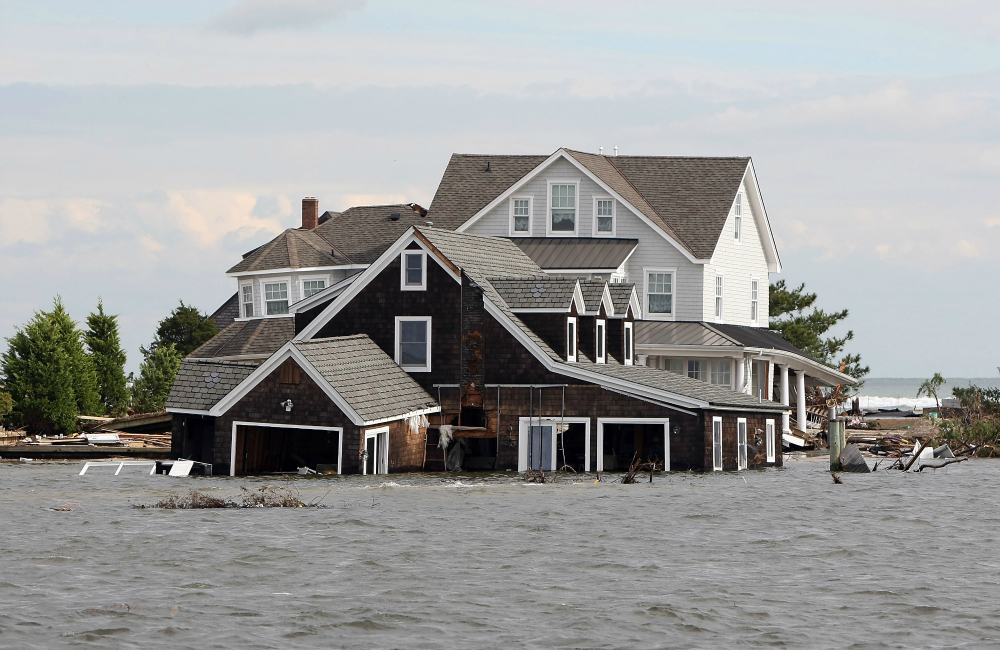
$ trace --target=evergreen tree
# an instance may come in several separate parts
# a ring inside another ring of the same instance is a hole
[[[8,339],[8,347],[3,356],[0,368],[5,386],[14,403],[10,418],[14,423],[24,425],[33,433],[69,433],[76,430],[77,414],[95,414],[99,412],[96,384],[96,376],[82,345],[81,334],[57,297],[52,312],[37,311],[31,321]]]
[[[136,413],[149,413],[163,410],[181,364],[182,356],[172,342],[153,346],[149,350],[143,349],[145,357],[140,367],[140,376],[133,381],[132,394],[132,405]]]
[[[215,323],[206,315],[201,314],[196,307],[187,305],[180,301],[179,307],[174,309],[168,317],[160,321],[156,334],[156,339],[150,347],[150,351],[154,350],[161,345],[174,344],[181,357],[186,356],[218,333],[218,329]]]
[[[837,361],[847,342],[854,338],[853,331],[849,331],[842,337],[824,337],[827,331],[848,317],[848,309],[830,313],[814,307],[818,294],[805,292],[804,283],[793,289],[788,289],[784,279],[770,285],[769,300],[769,315],[770,329],[780,332],[783,337],[805,353],[829,365],[836,366],[843,372],[859,380],[869,373],[870,367],[861,365],[860,354],[846,354]]]
[[[118,416],[124,414],[128,399],[125,370],[126,354],[121,346],[116,315],[106,314],[103,309],[103,302],[99,300],[97,311],[90,314],[87,319],[88,329],[85,333],[85,339],[96,374],[99,399],[106,415]]]

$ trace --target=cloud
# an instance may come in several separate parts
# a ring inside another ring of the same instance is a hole
[[[222,239],[234,234],[238,240],[244,240],[262,230],[268,233],[277,234],[283,230],[283,222],[279,215],[264,217],[254,215],[258,200],[254,194],[235,192],[198,190],[185,192],[172,191],[167,193],[166,215],[175,220],[177,225],[188,233],[196,246],[203,248],[212,248]]]
[[[214,17],[208,24],[208,28],[217,31],[246,36],[264,31],[309,29],[340,20],[353,11],[358,11],[365,6],[365,0],[246,0]]]
[[[0,200],[0,248],[19,242],[41,244],[51,239],[57,231],[63,230],[95,232],[104,226],[99,212],[107,204],[93,199],[22,199],[7,197]]]

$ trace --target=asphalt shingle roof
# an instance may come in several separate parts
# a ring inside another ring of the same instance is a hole
[[[401,368],[366,335],[352,336],[296,341],[292,344],[365,422],[373,422],[435,407],[438,403],[408,373]]]
[[[631,283],[609,283],[609,289],[616,316],[624,316],[628,308],[635,284]],[[637,318],[641,315],[633,314]]]
[[[569,312],[578,280],[572,279],[550,278],[546,279],[491,279],[490,283],[512,310],[527,309],[563,309]],[[598,304],[601,299],[598,295]]]
[[[265,318],[234,322],[190,354],[187,358],[212,358],[251,355],[266,357],[278,350],[284,344],[295,336],[295,317],[284,317],[282,318]]]
[[[216,310],[209,318],[214,322],[220,331],[224,329],[238,318],[240,314],[239,310],[238,293],[234,293],[231,297]]]
[[[557,269],[562,270],[577,269],[613,271],[621,265],[638,245],[638,239],[585,238],[551,237],[514,238],[511,240],[543,269]]]
[[[454,232],[434,227],[418,227],[417,231],[445,257],[477,282],[485,278],[523,279],[530,278],[549,279],[548,275],[518,247],[508,239]]]
[[[427,221],[433,221],[431,216],[422,217],[407,204],[384,205],[351,207],[338,215],[331,214],[331,218],[311,231],[322,238],[354,264],[371,264],[390,246],[412,226],[425,226]],[[391,216],[395,214],[399,216],[395,221]]]
[[[348,265],[352,262],[348,257],[338,251],[316,230],[291,229],[286,230],[266,244],[248,253],[240,262],[229,269],[226,273],[252,272],[290,268],[310,268]]]
[[[166,409],[176,409],[208,411],[237,386],[259,366],[255,363],[194,359],[189,356],[183,360],[166,403]]]
[[[589,313],[598,311],[600,307],[605,287],[607,283],[603,281],[580,281],[581,292],[584,300],[585,310]]]

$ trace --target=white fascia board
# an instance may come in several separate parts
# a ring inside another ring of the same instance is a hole
[[[278,314],[268,315],[249,317],[239,317],[233,320],[235,322],[255,321],[258,320],[272,319],[289,318],[294,317],[294,313],[288,313],[286,314]]]
[[[349,277],[291,305],[289,308],[290,313],[294,314],[308,308],[314,303],[319,302],[329,297],[333,297],[352,283],[359,275],[353,275]]]
[[[436,406],[401,414],[375,420],[365,421],[361,426],[372,426],[394,421],[407,419],[411,417],[436,413],[441,413],[441,406]]]
[[[779,255],[764,205],[751,158],[744,176],[744,181],[749,177],[753,191],[751,199],[755,202],[751,209],[755,217],[755,221],[768,265],[768,272],[773,273],[780,273],[782,269]]]
[[[600,268],[582,269],[578,268],[574,269],[558,269],[552,268],[548,269],[544,268],[542,270],[548,274],[571,275],[583,275],[606,274],[617,272],[620,267],[609,267],[605,268]]]
[[[633,316],[635,320],[643,320],[641,305],[634,283],[631,292],[629,303],[633,311]]]
[[[578,315],[588,315],[586,309],[585,301],[583,297],[579,279],[577,279],[575,285],[572,298],[574,303],[576,304]]]
[[[298,273],[321,272],[340,270],[349,270],[364,269],[368,265],[360,264],[351,264],[347,265],[340,265],[316,267],[290,267],[271,269],[264,269],[252,271],[227,272],[226,277],[246,278],[264,276],[274,274],[279,274],[286,275],[290,273]]]
[[[357,276],[355,280],[297,335],[297,340],[309,340],[318,333],[320,329],[369,284],[371,280],[384,270],[410,243],[417,241],[422,250],[426,251],[429,258],[433,258],[456,282],[461,283],[461,277],[457,274],[442,261],[435,252],[426,248],[420,243],[415,234],[416,227],[411,225],[403,235],[376,260]]]
[[[565,308],[510,308],[511,313],[571,313],[571,309],[567,307]],[[579,315],[585,315],[584,313]]]
[[[631,211],[636,216],[676,248],[691,262],[697,264],[704,264],[709,261],[696,258],[683,246],[649,219],[639,210],[570,155],[560,148],[555,153],[513,185],[456,229],[456,232],[463,232],[511,196],[548,166],[560,158],[565,159],[596,184]]]
[[[678,395],[631,382],[620,380],[604,375],[588,371],[580,364],[557,363],[540,349],[535,344],[521,329],[509,321],[505,313],[484,296],[484,303],[487,311],[497,320],[551,372],[580,379],[603,387],[610,386],[621,391],[643,396],[689,408],[711,408],[709,403],[686,396]]]
[[[221,400],[211,409],[209,414],[216,417],[222,416],[240,400],[267,377],[282,363],[291,357],[355,425],[362,426],[364,421],[361,417],[325,379],[294,345],[294,341],[289,341]]]
[[[610,292],[609,286],[607,282],[605,282],[602,294],[602,298],[601,302],[605,308],[605,312],[608,318],[616,317],[617,315],[614,309],[614,304]]]
[[[833,385],[838,384],[855,385],[859,381],[847,374],[801,355],[786,351],[769,348],[746,348],[747,352],[757,355],[766,355],[772,357],[775,363],[789,366],[791,370],[801,370],[816,378],[822,379]]]
[[[169,413],[183,414],[188,415],[198,415],[209,416],[210,412],[207,410],[187,409],[166,407],[168,408],[164,409]]]
[[[741,357],[746,349],[742,346],[685,345],[639,344],[635,344],[636,353],[659,355],[660,354],[675,354],[693,358],[700,356],[727,357]]]

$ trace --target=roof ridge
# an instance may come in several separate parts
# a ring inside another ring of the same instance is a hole
[[[257,264],[266,257],[269,252],[277,245],[279,241],[290,229],[286,229],[269,242],[263,245],[257,249],[258,254],[254,260],[248,265],[247,271],[252,271],[257,270]]]
[[[286,239],[286,247],[289,261],[289,265],[293,268],[300,268],[300,263],[298,251],[298,242],[299,238],[298,233],[298,229],[292,229]]]

